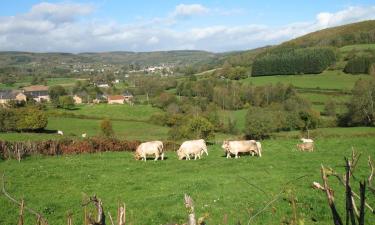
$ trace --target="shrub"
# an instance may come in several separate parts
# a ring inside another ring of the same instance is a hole
[[[344,69],[345,74],[346,73],[357,74],[369,74],[370,72],[371,64],[375,62],[375,60],[373,57],[365,56],[360,56],[351,59],[348,61]]]
[[[46,127],[48,123],[48,119],[45,113],[42,111],[34,107],[25,107],[27,108],[22,108],[18,109],[16,114],[17,116],[17,130],[22,131],[35,131],[42,130]]]
[[[213,137],[214,133],[214,126],[205,118],[200,116],[196,116],[186,121],[188,122],[175,126],[170,130],[170,136],[174,139],[186,138],[199,139],[207,139]]]
[[[375,126],[375,80],[368,81],[359,79],[356,83],[352,91],[353,95],[352,98],[348,104],[348,112],[344,115],[340,116],[340,125],[351,126],[361,125],[370,126]]]
[[[60,85],[56,85],[49,88],[49,94],[52,104],[56,107],[58,107],[60,102],[59,101],[60,96],[63,96],[67,94],[65,89],[64,87]]]
[[[75,105],[73,97],[65,95],[66,96],[60,96],[59,99],[59,107],[63,108],[64,109],[73,109]]]
[[[101,121],[100,126],[101,131],[104,136],[108,137],[112,137],[114,135],[113,126],[112,128],[112,123],[109,119],[105,119]]]
[[[275,125],[275,121],[272,112],[265,109],[260,108],[250,107],[248,111],[245,118],[245,129],[244,131],[247,138],[254,139],[259,139],[268,138],[271,134],[273,132],[277,130],[277,128]]]

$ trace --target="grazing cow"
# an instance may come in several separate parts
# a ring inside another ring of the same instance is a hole
[[[57,133],[59,135],[63,136],[63,131],[58,130]]]
[[[87,136],[86,132],[85,134],[84,132],[82,135],[82,138],[86,138]]]
[[[297,144],[297,149],[301,151],[307,151],[311,152],[314,151],[314,143],[312,142],[307,142],[303,143]]]
[[[239,157],[238,154],[241,153],[250,153],[253,157],[255,153],[256,154],[260,157],[261,157],[261,152],[262,150],[261,143],[254,140],[248,140],[244,141],[224,141],[222,147],[225,151],[227,155],[227,158],[231,158],[231,154],[234,154],[236,159],[237,158]]]
[[[198,157],[200,159],[203,153],[207,153],[205,154],[208,155],[208,152],[206,144],[204,140],[202,139],[198,139],[200,140],[192,140],[183,142],[179,149],[177,151],[178,159],[181,160],[185,157],[186,160],[190,160],[190,155],[194,156],[195,161]]]
[[[145,162],[147,159],[147,155],[155,155],[155,161],[157,161],[159,157],[160,156],[161,156],[161,160],[164,160],[164,150],[163,143],[160,141],[152,141],[150,142],[146,142],[139,145],[136,150],[135,155],[135,159],[139,160],[140,159],[144,160]]]

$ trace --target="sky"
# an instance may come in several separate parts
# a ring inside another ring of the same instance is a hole
[[[220,0],[193,1],[159,0],[107,0],[55,1],[14,0],[0,2],[0,51],[62,52],[96,52],[119,51],[134,51],[138,52],[151,51],[180,50],[204,50],[214,52],[221,52],[251,49],[268,45],[273,45],[321,29],[359,21],[375,19],[375,0],[312,0],[308,1],[298,0],[271,1],[237,0],[228,1]]]

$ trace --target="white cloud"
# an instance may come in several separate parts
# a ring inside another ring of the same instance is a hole
[[[54,3],[42,2],[32,7],[30,13],[27,15],[32,18],[40,18],[50,20],[56,22],[70,22],[74,20],[77,16],[90,14],[94,10],[93,6],[88,4],[70,3]]]
[[[274,44],[321,29],[342,24],[375,18],[375,6],[367,7],[350,7],[337,12],[324,12],[317,14],[315,20],[298,22],[279,27],[271,27],[260,24],[249,24],[233,26],[227,26],[218,24],[204,27],[188,27],[184,29],[180,25],[179,17],[190,17],[196,15],[204,15],[212,13],[220,14],[223,10],[210,9],[198,4],[176,6],[175,11],[163,18],[154,18],[150,20],[138,20],[130,24],[122,24],[115,21],[108,21],[86,18],[96,9],[90,5],[71,3],[41,3],[32,7],[28,13],[6,17],[0,17],[0,50],[39,51],[56,51],[71,52],[94,51],[118,51],[122,50],[145,51],[180,49],[196,49],[214,51],[224,51],[248,49],[270,44]]]
[[[195,15],[200,15],[207,14],[210,10],[202,5],[200,4],[180,4],[178,5],[177,5],[173,13],[172,12],[172,16],[177,17],[187,17]]]

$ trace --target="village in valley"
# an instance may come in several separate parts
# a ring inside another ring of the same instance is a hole
[[[335,1],[303,2],[224,2],[210,1],[192,4],[155,1],[118,2],[82,1],[31,2],[15,0],[16,4],[2,3],[0,14],[0,225],[56,225],[60,224],[111,225],[161,224],[165,225],[246,224],[316,225],[325,224],[373,225],[375,220],[375,150],[375,4],[364,0],[352,6],[342,6]]]

